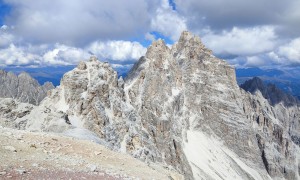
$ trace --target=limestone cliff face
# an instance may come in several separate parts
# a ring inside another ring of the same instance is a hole
[[[14,122],[22,124],[22,128],[30,130],[62,132],[68,135],[92,139],[114,150],[125,152],[144,161],[161,163],[167,168],[174,169],[183,174],[186,179],[267,179],[276,178],[299,179],[299,164],[300,160],[299,139],[299,114],[300,110],[297,104],[287,105],[279,100],[276,105],[271,103],[263,96],[263,90],[249,93],[239,87],[236,82],[234,69],[228,63],[213,56],[211,51],[204,46],[199,38],[188,32],[183,32],[178,42],[169,49],[162,40],[155,41],[148,49],[147,53],[134,66],[124,81],[117,77],[117,73],[106,63],[100,62],[94,56],[88,61],[82,62],[73,70],[65,74],[61,81],[61,85],[50,92],[38,107],[34,107],[24,116],[15,118]]]
[[[188,174],[193,170],[193,174],[202,174],[197,178],[214,178],[215,172],[207,172],[198,164],[194,160],[202,157],[201,153],[194,155],[194,157],[189,156],[190,149],[184,150],[185,146],[189,146],[189,134],[199,132],[203,132],[208,136],[212,136],[215,138],[221,138],[225,145],[242,158],[254,160],[249,162],[249,166],[252,166],[259,171],[264,167],[260,157],[259,150],[255,137],[255,133],[251,127],[251,122],[244,114],[243,108],[242,92],[236,83],[234,69],[225,62],[214,57],[211,52],[201,42],[199,38],[187,32],[183,32],[178,43],[177,43],[170,49],[160,40],[152,44],[147,51],[146,56],[141,59],[129,74],[125,84],[125,91],[129,102],[134,106],[141,118],[145,127],[151,136],[155,141],[160,154],[159,155],[165,162]],[[248,173],[243,171],[238,165],[233,165],[239,172],[241,178],[248,178]],[[262,178],[268,176],[263,170],[260,173]],[[224,157],[229,159],[228,154]]]
[[[12,98],[18,100],[18,101],[32,104],[37,105],[42,101],[47,94],[47,90],[48,91],[54,88],[53,84],[49,82],[47,82],[43,85],[42,86],[33,78],[28,74],[24,72],[18,75],[18,76],[11,72],[6,72],[2,70],[0,70],[0,97],[3,98]]]
[[[299,178],[299,142],[299,132],[300,109],[300,105],[297,99],[281,91],[273,85],[266,85],[258,78],[254,78],[244,83],[241,87],[247,91],[252,93],[254,95],[249,95],[248,99],[244,101],[244,107],[246,115],[252,122],[252,126],[256,133],[256,137],[259,147],[265,168],[272,177],[280,177],[288,179],[295,179]]]
[[[159,152],[157,156],[162,158],[164,162],[174,167],[181,172],[185,173],[187,178],[192,173],[194,178],[217,179],[221,177],[225,178],[259,179],[278,178],[295,179],[299,178],[298,168],[299,154],[299,147],[295,144],[299,143],[299,107],[291,97],[277,90],[272,86],[265,88],[259,89],[265,96],[259,93],[252,95],[239,88],[236,82],[234,69],[224,61],[217,58],[202,44],[199,38],[187,32],[183,32],[178,42],[170,49],[160,40],[152,44],[146,53],[133,68],[125,81],[125,92],[127,101],[135,108],[145,127],[153,139]],[[203,136],[210,141],[212,147],[204,145],[207,140],[203,140]],[[226,164],[230,164],[234,172],[230,172]],[[219,162],[214,164],[213,160]],[[239,163],[240,159],[244,164]],[[221,146],[216,142],[221,142]],[[199,146],[194,144],[199,142]],[[215,148],[212,144],[217,144]]]

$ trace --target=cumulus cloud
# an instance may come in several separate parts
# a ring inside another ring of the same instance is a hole
[[[241,28],[235,27],[229,31],[224,31],[218,34],[213,32],[207,33],[202,39],[205,44],[211,49],[213,50],[215,54],[223,56],[248,56],[267,52],[273,49],[277,43],[276,35],[273,27],[269,26],[260,26],[262,27],[245,28]]]
[[[182,31],[187,30],[187,27],[185,21],[186,21],[184,17],[179,15],[177,11],[173,10],[172,6],[170,5],[168,0],[162,0],[161,5],[156,11],[156,13],[154,17],[151,22],[151,29],[158,32],[167,37],[171,37],[170,38],[175,41],[178,40],[179,37]]]
[[[297,38],[288,43],[279,47],[278,54],[280,56],[287,59],[292,63],[300,64],[300,38]]]
[[[48,51],[44,54],[42,59],[43,63],[49,65],[66,65],[75,64],[79,62],[80,60],[87,59],[89,56],[89,54],[85,51],[82,49],[68,46],[60,44],[56,44],[54,49]]]
[[[3,49],[0,49],[0,64],[1,66],[12,65],[28,65],[39,64],[41,60],[41,57],[38,55],[27,52],[26,48],[18,47],[16,47],[16,46],[12,44],[8,47]]]
[[[271,68],[275,66],[277,67],[284,66],[299,66],[300,64],[300,38],[296,38],[284,44],[279,45],[281,46],[275,48],[271,51],[264,53],[259,53],[255,55],[249,56],[241,56],[233,58],[228,60],[232,65],[239,67],[267,67]]]
[[[204,44],[214,51],[217,56],[225,58],[232,64],[243,66],[264,66],[278,64],[284,65],[299,64],[300,13],[299,8],[300,0],[289,0],[285,1],[277,0],[272,1],[268,0],[230,0],[226,1],[216,0],[150,0],[107,1],[101,0],[88,0],[84,1],[78,0],[45,0],[41,1],[27,0],[4,0],[3,2],[10,6],[11,11],[5,15],[5,25],[0,28],[0,64],[15,65],[30,65],[34,64],[45,65],[58,65],[76,64],[78,60],[88,58],[91,54],[95,54],[102,60],[111,62],[118,68],[131,64],[145,53],[146,49],[138,42],[132,42],[137,39],[142,43],[146,40],[153,41],[157,38],[164,37],[168,40],[177,41],[183,30],[189,30],[201,36]]]
[[[138,59],[145,54],[146,50],[146,48],[141,45],[141,44],[137,42],[123,41],[116,41],[100,42],[98,41],[93,43],[86,48],[89,52],[91,52],[97,56],[102,59],[105,59],[117,61],[121,61],[136,60]]]
[[[156,39],[156,37],[152,34],[148,32],[147,34],[146,32],[145,39],[151,41],[155,41]]]
[[[230,29],[236,26],[241,27],[246,27],[266,25],[274,25],[285,31],[291,31],[299,35],[300,19],[300,15],[299,11],[300,1],[296,0],[289,0],[285,1],[277,0],[254,0],[250,1],[246,0],[229,0],[225,1],[219,0],[187,0],[175,0],[177,6],[177,10],[182,14],[188,19],[188,24],[191,29],[197,29],[205,27],[209,27],[215,30],[219,30]]]
[[[159,5],[159,0],[148,1],[146,0],[131,0],[123,1],[113,0],[109,1],[103,0],[88,0],[84,1],[78,0],[45,0],[41,1],[29,0],[5,0],[4,2],[12,6],[12,11],[7,18],[6,23],[16,26],[14,33],[22,37],[31,42],[48,43],[81,44],[87,44],[96,39],[100,39],[102,40],[133,37],[140,33],[146,33],[150,25],[151,18],[153,13]]]
[[[2,25],[0,28],[0,48],[3,47],[7,47],[7,46],[15,41],[15,36],[14,38],[13,34],[9,33],[8,29],[9,30],[10,28],[6,25]]]
[[[0,49],[0,66],[11,65],[19,65],[23,66],[36,65],[44,65],[48,66],[55,65],[70,65],[77,64],[81,60],[85,60],[89,58],[93,54],[97,56],[100,60],[104,61],[108,61],[112,63],[117,63],[125,65],[131,63],[137,60],[145,54],[146,48],[137,42],[123,41],[107,41],[103,42],[99,41],[96,41],[85,47],[81,48],[70,46],[62,44],[56,44],[52,47],[48,45],[38,45],[34,46],[30,45],[22,46],[18,47],[13,44],[6,48]]]

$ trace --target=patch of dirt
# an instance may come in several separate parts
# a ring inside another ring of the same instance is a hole
[[[132,157],[126,154],[115,152],[108,149],[101,145],[89,141],[76,139],[55,134],[41,133],[36,133],[5,128],[0,127],[0,179],[87,179],[171,179],[184,179],[181,175],[176,172],[157,164],[147,164]]]

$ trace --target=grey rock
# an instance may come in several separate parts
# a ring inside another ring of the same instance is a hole
[[[9,98],[0,98],[0,125],[11,128],[20,129],[25,129],[27,122],[27,120],[20,120],[22,121],[17,120],[29,114],[30,114],[31,110],[35,107],[34,105],[25,103],[21,103],[16,100]]]
[[[37,105],[42,101],[47,94],[47,90],[48,91],[54,88],[53,84],[49,82],[47,82],[43,85],[42,86],[33,78],[28,74],[24,72],[20,73],[18,76],[11,72],[6,72],[2,70],[0,70],[0,97],[5,98],[12,98],[18,100],[18,101],[32,104]]]
[[[77,68],[81,70],[85,70],[87,68],[85,62],[81,61],[78,65]]]
[[[12,152],[17,152],[16,148],[12,146],[4,146],[2,147],[6,150],[8,150]]]

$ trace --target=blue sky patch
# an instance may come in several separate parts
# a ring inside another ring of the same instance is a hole
[[[9,13],[11,9],[10,6],[9,6],[5,4],[4,4],[2,0],[0,0],[0,26],[4,25],[4,20],[5,16]]]
[[[174,1],[175,0],[168,0],[169,4],[172,8],[174,10],[176,10],[176,5]]]

